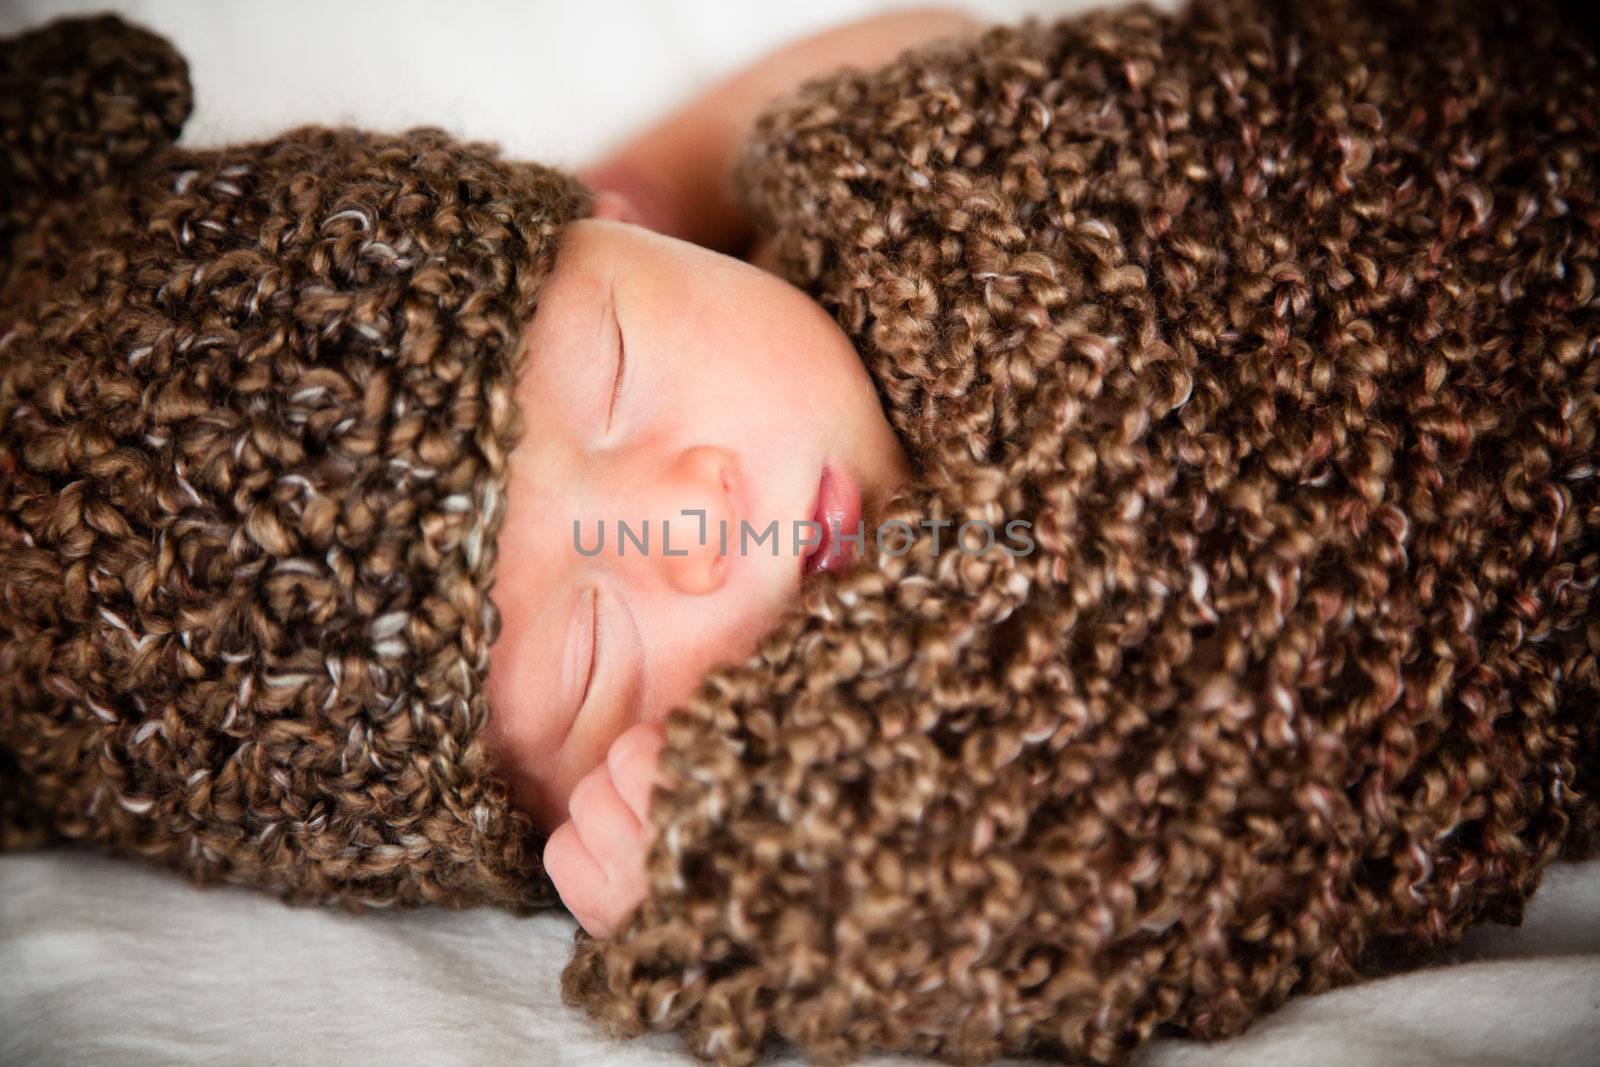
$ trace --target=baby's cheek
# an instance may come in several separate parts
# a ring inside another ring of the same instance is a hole
[[[547,834],[567,819],[566,805],[554,777],[557,768],[551,767],[548,757],[540,757],[538,744],[523,733],[523,724],[518,721],[516,705],[490,700],[490,714],[481,735],[495,773],[509,788],[513,806],[528,815],[541,833]]]

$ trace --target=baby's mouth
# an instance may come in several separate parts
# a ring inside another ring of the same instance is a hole
[[[861,546],[856,537],[862,514],[860,490],[854,479],[843,466],[825,463],[822,469],[816,497],[810,518],[821,527],[820,543],[810,547],[803,560],[802,573],[809,574],[818,571],[838,571],[848,564]]]

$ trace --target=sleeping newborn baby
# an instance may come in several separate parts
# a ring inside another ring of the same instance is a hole
[[[397,136],[309,127],[265,143],[191,152],[169,147],[190,109],[184,61],[163,40],[111,18],[62,21],[0,45],[1,208],[0,213],[0,480],[0,849],[61,837],[87,839],[297,899],[545,905],[553,889],[592,933],[608,931],[638,898],[661,722],[713,666],[747,656],[810,575],[845,567],[864,524],[910,468],[853,344],[816,301],[735,253],[761,254],[730,195],[733,149],[762,105],[811,74],[848,63],[872,65],[921,40],[967,28],[964,15],[905,11],[826,32],[784,49],[715,86],[577,181],[537,164],[510,163],[432,130]]]
[[[962,13],[932,10],[897,13],[829,31],[786,48],[728,80],[638,137],[586,176],[599,191],[594,216],[569,225],[525,341],[528,351],[517,399],[528,430],[513,456],[495,593],[504,626],[490,657],[488,737],[522,806],[548,834],[543,863],[567,908],[597,937],[607,934],[642,896],[649,804],[665,716],[715,664],[742,659],[780,616],[805,574],[846,566],[872,515],[909,474],[908,462],[857,352],[834,320],[814,301],[778,276],[716,250],[744,243],[744,227],[726,191],[727,159],[757,109],[795,80],[847,63],[869,66],[921,40],[976,28]]]
[[[599,192],[593,218],[570,225],[526,340],[530,352],[518,400],[530,429],[514,456],[496,593],[504,628],[491,656],[488,686],[494,713],[487,732],[521,804],[550,836],[543,862],[564,903],[590,932],[603,937],[641,896],[648,806],[666,714],[713,665],[744,657],[788,605],[803,575],[844,567],[877,508],[909,474],[908,462],[852,343],[817,303],[764,268],[765,246],[750,247],[750,264],[718,251],[746,244],[749,236],[726,187],[729,156],[759,107],[804,76],[850,63],[868,67],[921,40],[973,30],[979,24],[957,11],[917,10],[871,19],[817,35],[767,57],[654,126],[585,176]],[[652,548],[623,542],[619,522],[656,534]]]
[[[570,225],[527,338],[529,353],[517,395],[528,430],[513,454],[495,593],[504,626],[489,660],[490,738],[520,801],[550,837],[543,862],[565,903],[592,933],[609,929],[612,917],[640,894],[647,806],[663,719],[714,663],[744,656],[790,602],[804,573],[840,567],[850,554],[862,520],[905,476],[908,465],[855,350],[827,313],[787,282],[736,259],[622,221],[600,218]]]

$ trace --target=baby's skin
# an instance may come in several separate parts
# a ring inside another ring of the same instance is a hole
[[[761,105],[806,78],[844,65],[873,66],[922,41],[976,28],[964,14],[912,10],[846,26],[794,44],[727,80],[581,175],[598,193],[594,216],[568,226],[525,337],[526,355],[516,397],[526,429],[509,462],[507,512],[499,539],[494,597],[503,625],[490,654],[488,740],[516,802],[548,836],[543,865],[569,911],[593,937],[610,936],[644,897],[652,790],[666,781],[658,765],[666,717],[714,666],[745,657],[783,614],[807,573],[845,567],[853,551],[849,542],[818,543],[817,520],[854,527],[909,476],[909,465],[851,341],[819,305],[770,271],[731,195],[732,153]],[[621,541],[617,522],[650,528],[645,547]],[[775,526],[777,542],[741,540]]]

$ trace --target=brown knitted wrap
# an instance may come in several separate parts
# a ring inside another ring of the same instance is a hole
[[[650,897],[611,940],[579,939],[562,990],[613,1035],[679,1028],[697,1055],[746,1064],[781,1037],[826,1063],[895,1050],[969,1061],[1028,1054],[1117,1062],[1155,1032],[1229,1036],[1292,993],[1346,982],[1394,951],[1446,945],[1476,920],[1516,921],[1548,862],[1592,846],[1599,788],[1600,368],[1600,78],[1593,52],[1539,3],[1217,2],[1166,14],[1139,7],[993,31],[815,82],[766,113],[742,165],[743,190],[790,275],[834,314],[862,351],[921,470],[889,512],[905,520],[1031,520],[1034,553],[966,555],[924,531],[908,554],[805,586],[800,607],[745,665],[720,671],[667,723],[670,789],[655,796]]]
[[[555,902],[532,823],[512,810],[483,742],[487,650],[499,627],[490,592],[510,452],[521,429],[512,398],[523,332],[564,222],[587,210],[588,194],[567,176],[423,129],[396,136],[307,127],[263,143],[193,152],[167,146],[190,109],[186,65],[165,41],[110,18],[62,22],[0,45],[5,225],[0,300],[0,848],[61,838],[90,841],[215,879],[253,885],[301,902],[545,905]]]

